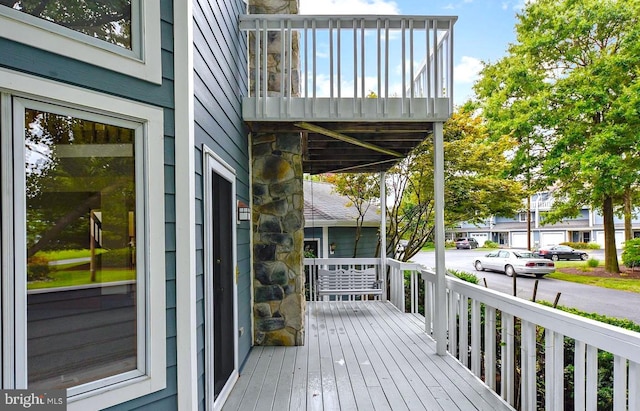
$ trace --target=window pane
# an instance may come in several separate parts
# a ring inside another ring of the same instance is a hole
[[[9,1],[12,8],[88,35],[128,49],[132,49],[131,28],[131,0],[55,0],[51,1],[35,0],[25,0],[17,1]]]
[[[137,369],[135,225],[135,130],[45,112],[27,109],[25,113],[25,145],[27,261],[27,343],[29,388],[64,388],[132,370]]]

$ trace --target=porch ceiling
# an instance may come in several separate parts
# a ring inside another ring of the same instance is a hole
[[[329,172],[375,172],[386,171],[402,159],[431,133],[433,129],[431,122],[385,122],[357,121],[355,122],[318,122],[308,123],[314,126],[320,127],[331,133],[338,133],[356,141],[351,142],[332,137],[320,132],[311,131],[304,128],[297,122],[248,122],[249,129],[255,133],[276,132],[280,133],[297,132],[302,133],[303,154],[303,168],[305,173],[318,174]],[[397,152],[396,156],[385,151]]]

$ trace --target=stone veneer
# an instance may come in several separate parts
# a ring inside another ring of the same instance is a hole
[[[305,310],[303,258],[304,235],[302,149],[300,133],[265,133],[252,135],[251,152],[253,210],[252,215],[253,240],[254,340],[255,345],[304,345],[304,314]],[[289,57],[281,58],[281,33],[269,33],[266,46],[269,53],[267,59],[268,96],[281,96],[280,74],[283,69],[282,63]],[[249,14],[298,14],[298,0],[251,0],[249,4]],[[292,53],[293,65],[291,76],[291,95],[299,95],[298,34],[294,34],[292,50],[284,51]],[[249,39],[250,87],[254,95],[254,52],[255,42]]]
[[[299,133],[283,134],[262,134],[254,136],[252,146],[253,162],[253,178],[252,182],[253,202],[253,243],[255,343],[259,345],[302,345],[304,340],[304,312],[305,311],[303,257],[304,229],[301,142]]]

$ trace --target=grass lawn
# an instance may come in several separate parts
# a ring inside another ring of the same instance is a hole
[[[47,281],[36,281],[27,283],[27,289],[36,289],[49,288],[64,287],[80,285],[92,284],[89,270],[84,270],[80,271],[76,270],[68,271],[61,270],[50,274],[51,280]],[[119,281],[131,280],[135,279],[135,270],[123,269],[112,269],[108,270],[103,270],[96,273],[96,283],[103,283]]]
[[[554,273],[547,275],[547,277],[564,281],[567,281],[613,289],[640,293],[640,282],[638,279],[628,278],[612,278],[584,275],[565,273],[555,271]]]
[[[49,261],[54,261],[71,259],[87,257],[90,257],[90,249],[71,249],[69,250],[43,251],[38,252],[36,255],[45,257]],[[96,254],[101,254],[107,250],[98,247],[95,251]]]

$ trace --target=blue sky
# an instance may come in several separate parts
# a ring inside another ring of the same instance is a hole
[[[463,103],[473,94],[472,87],[481,66],[481,61],[494,62],[505,54],[508,44],[515,41],[514,27],[516,20],[516,14],[523,7],[523,0],[364,0],[300,0],[300,14],[329,14],[333,15],[352,14],[372,14],[437,15],[458,16],[454,29],[454,103],[458,105]]]

